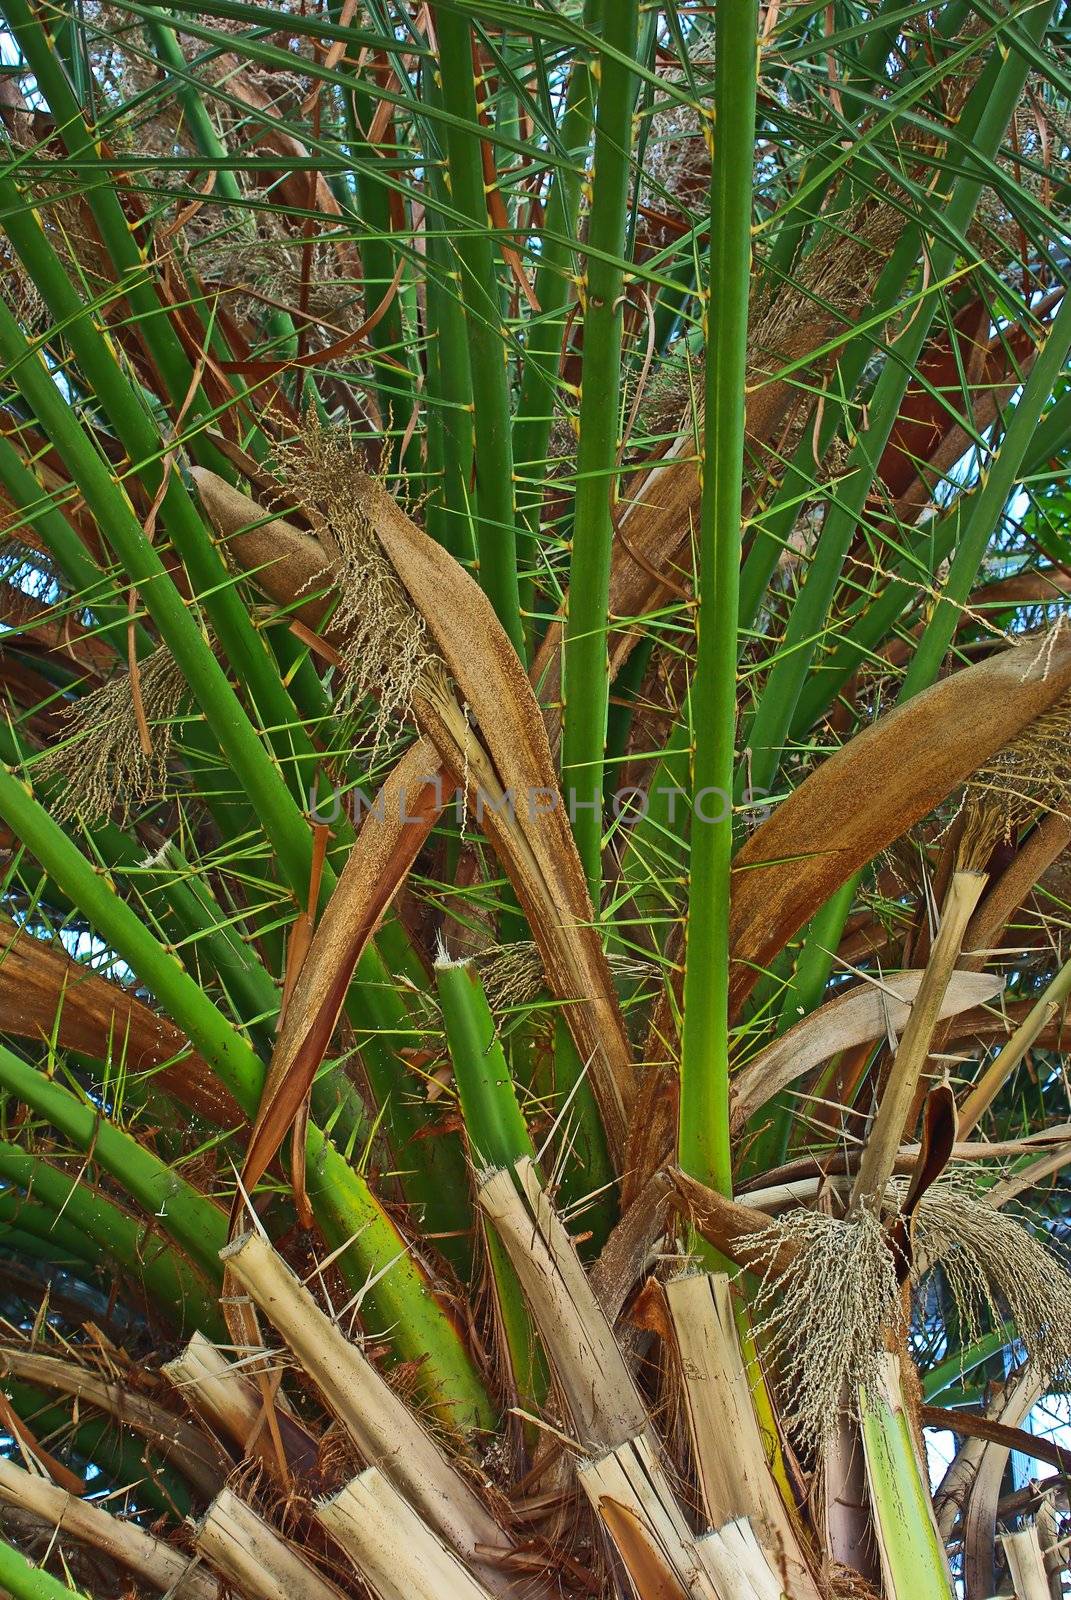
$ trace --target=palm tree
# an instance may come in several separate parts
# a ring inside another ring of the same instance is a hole
[[[2,0],[0,418],[3,905],[0,909],[1,1586],[21,1600],[140,1591],[277,1600],[339,1596],[931,1597],[1059,1594],[1069,1457],[1037,1410],[1061,1416],[1071,1355],[1071,1279],[1063,1263],[1069,805],[1069,106],[1066,7],[1054,0],[648,6],[629,0],[267,3]]]

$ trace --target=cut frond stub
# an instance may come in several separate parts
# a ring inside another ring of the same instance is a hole
[[[297,1552],[293,1542],[284,1538],[231,1491],[225,1488],[211,1505],[195,1536],[196,1546],[208,1563],[242,1594],[253,1600],[340,1600],[340,1592]]]
[[[350,1558],[359,1574],[382,1600],[486,1600],[492,1600],[491,1592],[477,1579],[380,1472],[372,1467],[347,1484],[335,1497],[315,1507],[315,1515]]]
[[[503,1169],[491,1175],[479,1189],[480,1204],[495,1227],[516,1272],[568,1405],[581,1448],[595,1455],[607,1452],[647,1431],[649,1424],[646,1408],[608,1322],[580,1262],[572,1241],[543,1188],[533,1163],[524,1158],[513,1170]]]
[[[66,1536],[98,1551],[160,1591],[174,1594],[177,1600],[216,1600],[218,1586],[215,1580],[192,1559],[129,1521],[122,1521],[97,1506],[77,1498],[45,1477],[30,1473],[12,1461],[0,1459],[0,1502],[39,1518],[56,1531],[61,1543]]]
[[[372,1465],[382,1468],[436,1532],[465,1559],[471,1559],[475,1570],[494,1588],[502,1573],[488,1561],[488,1552],[509,1550],[507,1537],[468,1483],[404,1403],[363,1354],[320,1309],[283,1260],[259,1234],[245,1234],[221,1252],[229,1270],[279,1332],[313,1383],[317,1385],[363,1456]]]
[[[768,1570],[786,1573],[794,1600],[818,1600],[818,1589],[805,1560],[801,1545],[769,1468],[753,1404],[754,1377],[749,1374],[741,1352],[728,1278],[725,1274],[692,1274],[667,1284],[666,1297],[677,1351],[694,1455],[709,1524],[723,1530],[734,1519],[747,1518],[750,1534],[764,1550]],[[732,1450],[725,1449],[725,1440],[732,1440]]]
[[[1031,1523],[1016,1531],[1006,1532],[1000,1535],[1005,1556],[1018,1600],[1051,1600],[1052,1591],[1036,1524]]]

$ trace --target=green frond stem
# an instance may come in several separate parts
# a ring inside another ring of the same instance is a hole
[[[81,428],[55,383],[41,353],[31,351],[8,308],[0,303],[0,359],[8,365],[23,396],[62,455],[89,508],[119,556],[167,645],[181,666],[194,697],[257,814],[300,905],[306,900],[311,857],[311,833],[276,765],[254,729],[183,596],[179,593],[154,546],[148,541],[128,499]]]
[[[983,470],[981,485],[972,505],[970,517],[958,528],[954,558],[934,609],[908,667],[900,697],[902,702],[932,684],[955,634],[962,611],[975,584],[988,545],[999,522],[1017,478],[1020,464],[1071,349],[1071,293],[1066,293],[1009,420],[1001,448]]]
[[[0,212],[6,234],[77,358],[79,367],[151,496],[166,486],[160,505],[160,519],[185,565],[197,595],[235,672],[239,673],[280,763],[280,770],[298,795],[308,794],[317,758],[285,685],[191,497],[173,465],[161,460],[165,445],[105,338],[46,238],[37,219],[9,177],[0,172]]]
[[[141,1439],[119,1428],[111,1415],[90,1416],[75,1424],[74,1409],[56,1403],[54,1396],[34,1385],[5,1378],[4,1392],[17,1416],[32,1429],[36,1437],[53,1441],[62,1436],[76,1462],[96,1467],[106,1483],[115,1489],[131,1490],[160,1514],[180,1521],[196,1513],[195,1501],[184,1477]]]
[[[566,162],[554,170],[549,183],[534,292],[540,310],[527,323],[518,408],[514,426],[514,451],[518,481],[518,506],[533,539],[538,528],[543,495],[541,479],[547,458],[552,425],[559,406],[558,372],[574,286],[577,221],[590,143],[596,83],[592,62],[583,56],[572,65],[558,134]],[[584,26],[598,33],[603,0],[585,0]],[[533,585],[530,575],[522,572],[522,613],[531,610]]]
[[[0,1196],[0,1218],[3,1222],[3,1230],[0,1236],[0,1261],[5,1253],[32,1265],[45,1277],[59,1269],[67,1271],[84,1283],[86,1287],[99,1293],[105,1288],[99,1265],[93,1266],[86,1262],[83,1253],[71,1252],[44,1238],[40,1230],[32,1229],[13,1214],[13,1203],[10,1196]]]
[[[677,1157],[684,1170],[724,1195],[732,1193],[728,1087],[728,925],[733,831],[731,797],[735,753],[737,632],[754,153],[757,82],[757,7],[752,0],[736,0],[716,9],[714,158],[711,185],[711,250],[707,310],[707,360],[697,616],[697,653],[691,696],[693,727],[692,795],[720,798],[721,810],[714,822],[695,819],[691,842]]]
[[[80,1591],[60,1581],[33,1563],[5,1540],[0,1539],[0,1586],[16,1600],[73,1600],[88,1600]]]
[[[395,1360],[414,1364],[419,1392],[430,1402],[439,1420],[455,1434],[468,1435],[494,1427],[497,1413],[468,1351],[458,1323],[436,1293],[432,1281],[405,1238],[381,1206],[362,1175],[352,1169],[316,1128],[310,1128],[307,1149],[307,1191],[328,1248],[337,1253],[337,1266],[354,1293],[360,1296],[362,1321],[390,1343]]]
[[[880,1552],[885,1591],[890,1600],[951,1600],[954,1592],[943,1546],[935,1525],[929,1489],[925,1481],[903,1400],[884,1391],[872,1395],[864,1392],[861,1400],[863,1445],[870,1499]]]
[[[496,269],[494,240],[489,218],[481,148],[484,135],[478,120],[472,32],[463,14],[435,6],[443,108],[450,114],[445,129],[448,180],[453,207],[466,220],[449,242],[456,254],[467,324],[473,401],[473,430],[475,457],[476,536],[479,580],[522,661],[527,658],[519,599],[515,486],[511,437],[508,356]]]
[[[155,266],[150,260],[150,251],[139,246],[125,215],[114,183],[103,167],[103,150],[97,134],[88,124],[84,107],[76,95],[40,16],[36,15],[28,0],[0,0],[0,11],[15,42],[33,72],[37,87],[55,120],[56,132],[72,163],[101,163],[103,181],[86,184],[84,195],[140,334],[166,387],[170,401],[177,411],[188,394],[194,372],[176,331],[165,313],[154,286]],[[211,414],[206,399],[198,394],[191,401],[190,412],[192,418]],[[229,470],[226,462],[213,447],[204,464]]]
[[[867,407],[867,422],[850,451],[836,499],[830,503],[816,551],[790,615],[779,657],[771,668],[749,731],[752,782],[771,789],[802,688],[821,637],[847,552],[870,492],[876,467],[896,423],[904,396],[938,310],[939,296],[932,291],[920,300],[910,320],[890,342],[891,359],[886,361]],[[961,141],[968,142],[973,158],[970,167],[952,181],[942,213],[944,231],[926,247],[928,282],[941,283],[952,268],[985,183],[985,164],[994,158],[1029,71],[1029,61],[1017,51],[996,49],[970,94],[956,130]],[[1019,29],[1030,43],[1042,37],[1052,14],[1054,0],[1015,13],[1005,24],[1008,35]]]
[[[340,1267],[373,1310],[386,1303],[382,1324],[401,1359],[421,1361],[421,1385],[447,1411],[456,1403],[465,1417],[490,1415],[487,1397],[456,1325],[432,1291],[425,1274],[359,1174],[355,1173],[315,1125],[309,1126],[306,1151],[307,1185],[320,1228],[337,1245],[353,1240]],[[103,876],[96,873],[76,847],[8,769],[0,765],[0,814],[109,946],[125,959],[143,984],[190,1039],[248,1116],[255,1116],[263,1090],[265,1067],[248,1043],[232,1028],[203,989],[186,974],[176,956],[161,946]],[[32,1080],[41,1076],[26,1068]]]
[[[177,1173],[121,1129],[108,1122],[98,1107],[74,1094],[0,1045],[0,1086],[50,1122],[113,1177],[150,1217],[158,1217],[161,1229],[217,1287],[223,1281],[218,1255],[227,1238],[227,1216]]]
[[[442,957],[436,962],[435,975],[454,1074],[473,1162],[478,1171],[513,1166],[523,1155],[536,1160],[536,1152],[518,1102],[510,1071],[478,973],[471,963]]]
[[[511,1169],[524,1156],[536,1161],[536,1152],[518,1102],[510,1071],[479,976],[471,963],[440,958],[436,963],[435,973],[451,1061],[473,1167],[477,1173],[504,1167]],[[537,1409],[546,1397],[548,1374],[516,1272],[496,1235],[488,1228],[486,1237],[497,1305],[517,1401],[526,1410]]]
[[[427,417],[430,468],[432,445],[439,476],[431,479],[427,513],[428,531],[461,562],[471,562],[477,557],[474,536],[476,510],[472,487],[474,452],[472,419],[474,407],[470,358],[464,307],[460,299],[460,281],[441,214],[431,212],[428,219],[431,230],[427,235],[428,271],[425,286],[428,340]]]
[[[15,1249],[12,1239],[16,1235],[35,1240],[34,1256],[59,1265],[71,1265],[84,1274],[99,1281],[102,1264],[100,1255],[71,1219],[58,1215],[36,1200],[28,1198],[12,1188],[5,1187],[0,1190],[0,1242],[8,1248]]]
[[[961,1382],[963,1378],[994,1357],[1002,1354],[1014,1337],[1014,1329],[1010,1321],[1002,1325],[937,1364],[921,1375],[922,1394],[925,1402],[931,1402],[939,1395],[944,1396],[947,1390]]]
[[[363,984],[359,995],[347,1005],[364,1070],[404,1197],[413,1219],[463,1278],[469,1273],[472,1261],[473,1212],[463,1150],[456,1130],[435,1127],[435,1107],[424,1095],[420,1076],[406,1066],[402,1048],[419,1049],[423,1037],[409,1015],[388,970],[372,948],[371,963],[362,964]],[[338,1078],[338,1090],[347,1086],[343,1069],[318,1081],[312,1107],[323,1124],[331,1077]],[[342,1128],[334,1129],[337,1143],[342,1143]]]
[[[27,1200],[15,1199],[25,1217],[28,1204],[35,1202],[46,1224],[46,1236],[60,1241],[67,1236],[55,1231],[63,1227],[80,1240],[89,1265],[99,1265],[102,1254],[115,1264],[143,1294],[151,1314],[163,1314],[179,1336],[198,1328],[211,1337],[225,1337],[225,1327],[217,1301],[218,1283],[194,1269],[159,1236],[165,1230],[148,1231],[144,1221],[135,1219],[89,1184],[13,1144],[0,1141],[0,1177],[23,1192]]]
[[[631,136],[637,81],[632,65],[638,45],[639,0],[614,0],[604,15],[604,43],[618,54],[600,56],[587,257],[579,287],[583,326],[583,341],[568,602],[562,659],[562,777],[578,849],[596,907],[601,897],[602,800],[609,693],[608,632],[609,580],[620,445],[620,403]]]

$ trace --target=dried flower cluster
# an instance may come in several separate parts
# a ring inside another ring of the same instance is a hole
[[[792,1267],[783,1277],[768,1270],[754,1305],[758,1331],[773,1356],[789,1425],[806,1449],[820,1451],[843,1413],[855,1415],[860,1387],[873,1382],[882,1356],[903,1334],[903,1306],[885,1219],[867,1208],[843,1219],[820,1209],[800,1208],[774,1220],[753,1242],[775,1259],[788,1244],[794,1252]],[[989,1204],[954,1174],[928,1189],[912,1216],[912,1284],[918,1286],[935,1267],[941,1270],[961,1323],[964,1346],[1009,1317],[1035,1364],[1050,1378],[1065,1372],[1071,1359],[1071,1278],[1058,1258],[1021,1219]],[[898,1181],[886,1196],[893,1212],[903,1202],[905,1185]]]
[[[137,808],[166,797],[169,763],[175,729],[189,705],[189,689],[180,667],[167,646],[161,646],[138,665],[138,690],[149,732],[148,749],[137,715],[137,701],[128,672],[122,672],[77,702],[63,714],[68,737],[45,752],[33,767],[36,780],[58,780],[62,791],[51,809],[60,821],[81,814],[87,821],[120,813],[125,823]]]
[[[277,465],[289,489],[320,538],[328,560],[326,574],[338,595],[332,618],[342,643],[345,680],[336,704],[347,716],[360,709],[370,713],[371,764],[393,724],[410,720],[414,697],[424,685],[443,680],[446,670],[430,639],[424,619],[415,608],[383,550],[368,511],[370,479],[348,433],[324,427],[315,419],[309,421],[296,441],[277,450]]]

